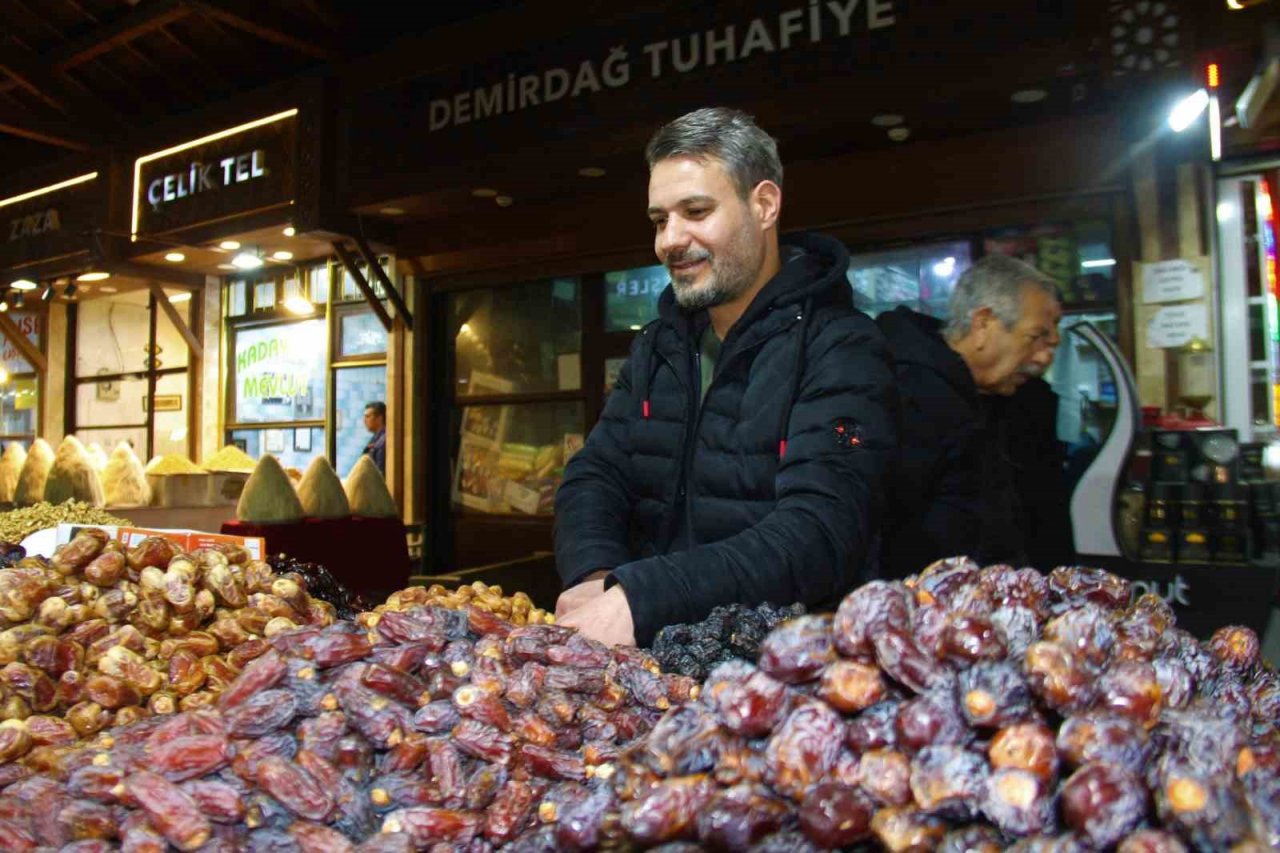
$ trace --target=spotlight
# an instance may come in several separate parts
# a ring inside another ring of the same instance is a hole
[[[177,251],[173,251],[165,254],[164,259],[169,262],[174,263],[180,263],[185,261],[186,257],[184,253]]]
[[[6,313],[9,309],[9,304],[7,300],[0,300],[0,313]]]
[[[298,315],[305,315],[313,313],[315,309],[314,303],[302,296],[295,295],[287,298],[282,303],[284,308],[291,313]]]
[[[1205,89],[1200,89],[1178,102],[1170,113],[1167,120],[1169,127],[1175,132],[1181,132],[1187,129],[1202,114],[1209,104],[1209,95]]]
[[[43,302],[50,302],[54,297],[54,289],[52,285],[46,285],[40,297]]]
[[[13,308],[19,310],[25,308],[25,298],[22,292],[19,292],[15,294],[13,302]]]
[[[64,296],[69,299],[74,297],[78,290],[78,285],[74,282],[70,282],[65,285],[64,292]]]
[[[225,240],[219,243],[220,248],[227,251],[233,251],[238,250],[241,246],[240,242],[235,240]]]
[[[243,270],[252,270],[262,267],[264,262],[261,257],[254,253],[248,252],[241,252],[232,259],[231,263],[237,268]]]
[[[293,226],[289,226],[283,229],[283,235],[287,237],[292,237],[296,235],[296,230]]]
[[[272,258],[279,261],[287,261],[293,259],[293,253],[286,250],[281,250],[273,253]]]

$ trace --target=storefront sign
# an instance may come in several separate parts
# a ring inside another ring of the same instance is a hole
[[[9,240],[12,241],[53,231],[61,230],[61,218],[57,208],[49,208],[44,210],[9,219]]]
[[[1147,343],[1150,348],[1171,348],[1183,346],[1195,338],[1208,339],[1207,307],[1202,303],[1161,307],[1149,322],[1147,330]]]
[[[1146,304],[1173,302],[1201,298],[1205,292],[1205,277],[1203,271],[1204,259],[1178,259],[1153,263],[1140,263],[1143,300]]]
[[[238,155],[228,156],[216,162],[192,161],[187,170],[155,178],[148,186],[147,199],[150,205],[158,210],[162,204],[186,198],[200,192],[211,191],[267,176],[266,151],[260,149]]]
[[[522,74],[509,73],[503,78],[432,99],[428,105],[429,133],[563,100],[627,87],[636,75],[655,79],[796,49],[857,33],[892,28],[897,22],[894,0],[810,0],[809,4],[787,9],[779,13],[649,41],[634,52],[622,45],[607,47],[603,60],[586,59],[573,64],[534,69]]]
[[[140,157],[135,164],[132,234],[167,233],[291,204],[296,192],[297,110],[289,110]]]
[[[88,250],[88,234],[98,225],[100,209],[103,203],[98,173],[94,172],[6,199],[0,199],[0,227],[5,228],[4,237],[0,238],[0,268],[15,268]]]

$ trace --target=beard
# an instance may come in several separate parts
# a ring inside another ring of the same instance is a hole
[[[739,238],[718,254],[705,249],[690,249],[668,254],[664,261],[670,274],[676,302],[683,309],[693,311],[714,307],[734,300],[747,291],[756,280],[764,258],[763,246],[751,247],[746,239]],[[700,287],[696,283],[698,273],[682,274],[672,269],[672,265],[695,261],[707,261],[706,280]]]

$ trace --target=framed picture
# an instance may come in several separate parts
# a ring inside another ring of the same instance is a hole
[[[268,429],[264,431],[264,448],[267,453],[280,453],[284,452],[285,446],[284,433],[284,429]]]
[[[241,438],[232,439],[231,444],[233,445],[243,452],[247,452],[248,447],[247,443],[247,439]]]
[[[311,428],[305,427],[301,427],[294,430],[293,443],[293,447],[295,451],[304,452],[310,452],[312,448]]]

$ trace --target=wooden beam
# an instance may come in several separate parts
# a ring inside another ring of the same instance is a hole
[[[216,3],[203,0],[185,0],[191,7],[208,17],[265,41],[280,45],[315,58],[327,60],[337,58],[339,50],[326,39],[309,38],[296,35],[290,31],[294,26],[285,22],[271,22],[266,10],[260,7],[254,8],[235,0],[220,0]]]
[[[76,151],[87,151],[93,146],[89,135],[83,128],[64,118],[55,116],[39,117],[10,110],[0,110],[0,133],[11,135],[54,146]]]
[[[357,264],[353,256],[343,243],[334,240],[331,244],[338,255],[343,265],[352,276],[364,297],[388,333],[392,330],[392,319],[381,302],[376,296]]]
[[[137,38],[188,16],[193,11],[184,0],[153,0],[105,25],[93,29],[81,36],[67,41],[49,53],[45,58],[53,68],[64,71],[93,59],[115,48],[128,43]]]
[[[158,283],[151,281],[148,286],[158,305],[186,342],[193,360],[198,361],[203,360],[203,348],[199,340],[186,323],[173,305],[164,291]]]
[[[384,289],[395,306],[398,314],[404,321],[409,331],[413,331],[413,316],[398,289],[389,278],[366,241],[361,235],[353,238],[363,258]]]
[[[106,106],[101,99],[78,91],[76,83],[51,67],[45,60],[30,51],[13,44],[7,44],[0,52],[0,70],[8,74],[16,84],[50,106],[74,118],[78,121],[100,125],[96,130],[103,131],[122,123],[121,118]]]
[[[0,331],[4,336],[41,375],[47,371],[47,362],[44,355],[21,331],[11,318],[4,314],[0,314]]]

